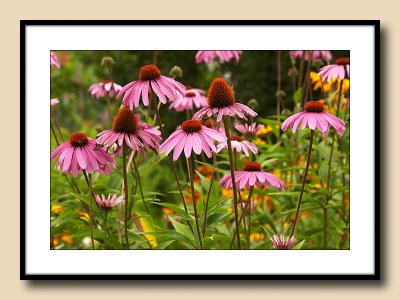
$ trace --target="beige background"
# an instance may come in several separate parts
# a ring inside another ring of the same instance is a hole
[[[86,1],[82,0],[54,1],[35,0],[37,1],[3,1],[1,11],[1,33],[0,80],[2,88],[1,111],[1,149],[2,167],[0,171],[2,204],[0,222],[1,235],[0,276],[0,294],[2,299],[122,299],[242,299],[376,299],[394,299],[400,296],[400,267],[399,200],[399,194],[396,189],[399,183],[397,168],[399,164],[399,123],[400,95],[398,70],[400,66],[400,7],[394,7],[396,1],[342,0],[313,2],[308,0],[284,1],[233,1],[199,0],[195,1],[185,0],[176,1],[168,0],[134,1]],[[205,283],[183,282],[155,282],[151,283],[135,282],[121,282],[99,283],[89,282],[59,283],[19,282],[19,19],[380,19],[382,28],[382,88],[382,172],[382,198],[383,208],[382,217],[383,225],[382,232],[383,242],[382,247],[383,279],[380,283],[368,282],[329,282],[279,282],[226,283],[214,282]]]

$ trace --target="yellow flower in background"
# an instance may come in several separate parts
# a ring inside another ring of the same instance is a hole
[[[61,214],[63,211],[64,210],[62,205],[58,204],[53,204],[51,207],[51,212],[55,214]]]
[[[145,232],[153,232],[155,231],[152,225],[147,219],[146,217],[139,217],[139,222],[142,228],[142,231]],[[156,248],[158,245],[157,241],[155,236],[150,234],[144,234],[144,237],[149,241],[150,245],[152,248]]]
[[[268,125],[265,126],[261,128],[261,129],[257,131],[256,136],[265,135],[271,132],[272,132],[272,127]]]
[[[259,138],[257,138],[254,140],[254,144],[259,145],[265,145],[266,143],[267,142]]]
[[[344,79],[343,81],[342,92],[343,94],[347,92],[350,88],[350,80],[348,79]],[[337,90],[341,89],[340,88],[340,84],[341,80],[337,80],[336,87],[337,85]]]
[[[272,174],[273,174],[278,177],[281,177],[281,173],[280,169],[273,169]]]
[[[320,75],[318,73],[310,71],[310,78],[313,89],[315,91],[322,88],[322,83]],[[323,88],[324,92],[329,92],[332,90],[332,86],[331,84],[332,82],[328,83],[324,83]]]

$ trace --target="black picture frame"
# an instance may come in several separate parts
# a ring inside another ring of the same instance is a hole
[[[380,109],[380,20],[374,20],[20,20],[20,27],[20,280],[27,280],[353,280],[380,280],[381,274],[381,257],[380,252],[381,248],[380,225]],[[218,275],[214,274],[196,274],[192,275],[184,274],[180,275],[170,274],[128,275],[122,274],[115,275],[107,274],[91,274],[87,275],[77,274],[26,274],[26,246],[25,242],[26,236],[25,228],[26,224],[26,208],[25,204],[26,196],[25,184],[27,180],[26,175],[26,121],[26,109],[25,105],[26,93],[25,89],[26,81],[26,68],[25,64],[26,46],[26,26],[44,26],[42,25],[63,26],[98,26],[102,25],[113,26],[129,25],[138,26],[207,26],[211,25],[224,26],[294,26],[372,26],[374,30],[374,48],[375,72],[374,76],[375,84],[374,107],[375,111],[374,118],[375,123],[374,142],[374,163],[375,173],[374,178],[375,186],[374,205],[375,211],[374,220],[375,224],[374,233],[374,274],[303,274],[265,274],[261,275],[229,274]]]

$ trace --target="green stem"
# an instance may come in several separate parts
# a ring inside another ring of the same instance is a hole
[[[108,237],[109,236],[108,229],[108,219],[109,211],[107,210],[105,210],[104,221],[104,231],[105,237]],[[104,239],[104,249],[107,249],[106,243],[106,239]]]
[[[129,249],[128,230],[128,220],[129,200],[128,186],[127,169],[127,159],[128,151],[127,146],[125,142],[123,142],[123,170],[124,193],[125,198],[124,213],[124,222],[125,238],[126,248]]]
[[[197,232],[198,237],[200,245],[200,249],[203,249],[202,241],[202,237],[200,233],[200,229],[198,217],[197,206],[195,197],[194,180],[193,164],[193,160],[192,155],[187,161],[189,168],[188,166],[189,172],[189,178],[191,186],[191,191],[193,206],[194,210],[195,220]]]
[[[308,152],[307,161],[305,171],[302,182],[301,190],[299,198],[297,205],[297,208],[295,218],[290,236],[290,239],[294,234],[295,230],[298,219],[301,204],[305,186],[307,176],[309,168],[312,150],[314,135],[314,130],[311,130],[310,136],[310,140]]]
[[[214,163],[215,159],[214,158],[215,154],[213,154],[213,172],[210,181],[210,185],[208,190],[207,195],[205,206],[203,224],[203,237],[205,237],[206,231],[207,214],[208,210],[209,200],[212,188],[215,172],[215,167]]]
[[[229,117],[224,116],[223,119],[224,126],[227,139],[228,152],[229,156],[230,167],[231,177],[233,190],[234,212],[235,222],[236,232],[237,244],[239,251],[241,248],[240,240],[239,223],[238,214],[237,195],[237,191],[236,187],[234,169],[235,169],[232,148],[230,139],[229,122]]]
[[[142,200],[147,213],[150,215],[150,212],[146,202],[145,199],[141,182],[139,171],[136,161],[135,157],[133,157],[132,161],[137,177],[138,184],[140,193],[141,193]]]
[[[172,171],[179,191],[184,208],[185,212],[189,215],[187,207],[185,201],[182,188],[177,174],[176,167],[175,163],[173,161],[170,155],[167,155],[170,167]],[[155,108],[155,113],[157,121],[159,125],[163,140],[165,139],[165,133],[163,129],[161,118],[159,112],[158,105],[157,107],[155,100],[154,93],[155,92],[151,91],[151,100]],[[193,229],[191,224],[188,220],[187,223],[192,233],[193,233]]]
[[[89,214],[90,232],[90,237],[91,241],[92,249],[95,250],[94,240],[93,233],[93,225],[94,221],[93,216],[93,199],[92,192],[93,194],[92,182],[92,178],[91,174],[87,174],[85,170],[83,170],[84,175],[88,178],[89,197],[90,201],[89,208]]]
[[[253,190],[250,194],[249,192],[248,198],[246,202],[246,205],[240,216],[239,221],[239,225],[240,225],[242,220],[243,220],[245,224],[245,216],[244,211],[246,211],[248,207],[249,203],[249,196],[252,196]],[[233,244],[236,239],[236,230],[235,228],[235,232],[232,239],[231,240],[229,248],[230,249],[232,248]],[[246,228],[246,225],[245,226]]]
[[[254,185],[250,190],[247,202],[248,210],[248,225],[247,223],[248,228],[247,241],[248,245],[248,249],[250,249],[250,240],[251,228],[251,224],[252,202],[252,196],[254,189]]]
[[[110,125],[111,127],[113,122],[113,117],[112,115],[110,101],[110,97],[107,96],[106,99],[107,97],[107,108],[108,114]]]
[[[62,133],[59,122],[58,121],[56,114],[53,108],[51,107],[50,106],[51,113],[55,124],[60,136],[62,141],[64,141],[65,140]]]
[[[277,53],[277,87],[276,104],[276,108],[277,122],[280,122],[280,116],[281,106],[280,108],[281,100],[281,51],[278,50]]]

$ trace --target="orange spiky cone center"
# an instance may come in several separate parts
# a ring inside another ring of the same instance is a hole
[[[343,57],[336,59],[336,64],[339,65],[349,65],[350,63],[350,59],[347,57]]]
[[[304,104],[304,110],[308,112],[323,112],[324,106],[321,102],[317,101],[309,101]]]
[[[158,79],[161,75],[161,73],[159,69],[156,65],[153,64],[142,66],[139,72],[139,79],[142,80],[154,80]]]
[[[118,112],[113,122],[112,127],[113,130],[120,133],[134,134],[136,133],[138,128],[138,124],[135,115],[133,111],[126,107],[122,107]]]
[[[182,130],[183,130],[188,133],[191,133],[200,131],[202,124],[200,121],[196,120],[185,120],[181,125]]]
[[[231,105],[235,103],[234,94],[231,87],[229,85],[224,78],[215,78],[212,82],[208,91],[208,103],[210,107],[215,108],[222,108]]]
[[[245,162],[243,170],[245,171],[260,172],[262,171],[262,167],[260,163],[256,162]]]
[[[77,147],[85,146],[88,142],[89,140],[86,134],[82,133],[75,133],[71,135],[69,140],[72,146]]]

